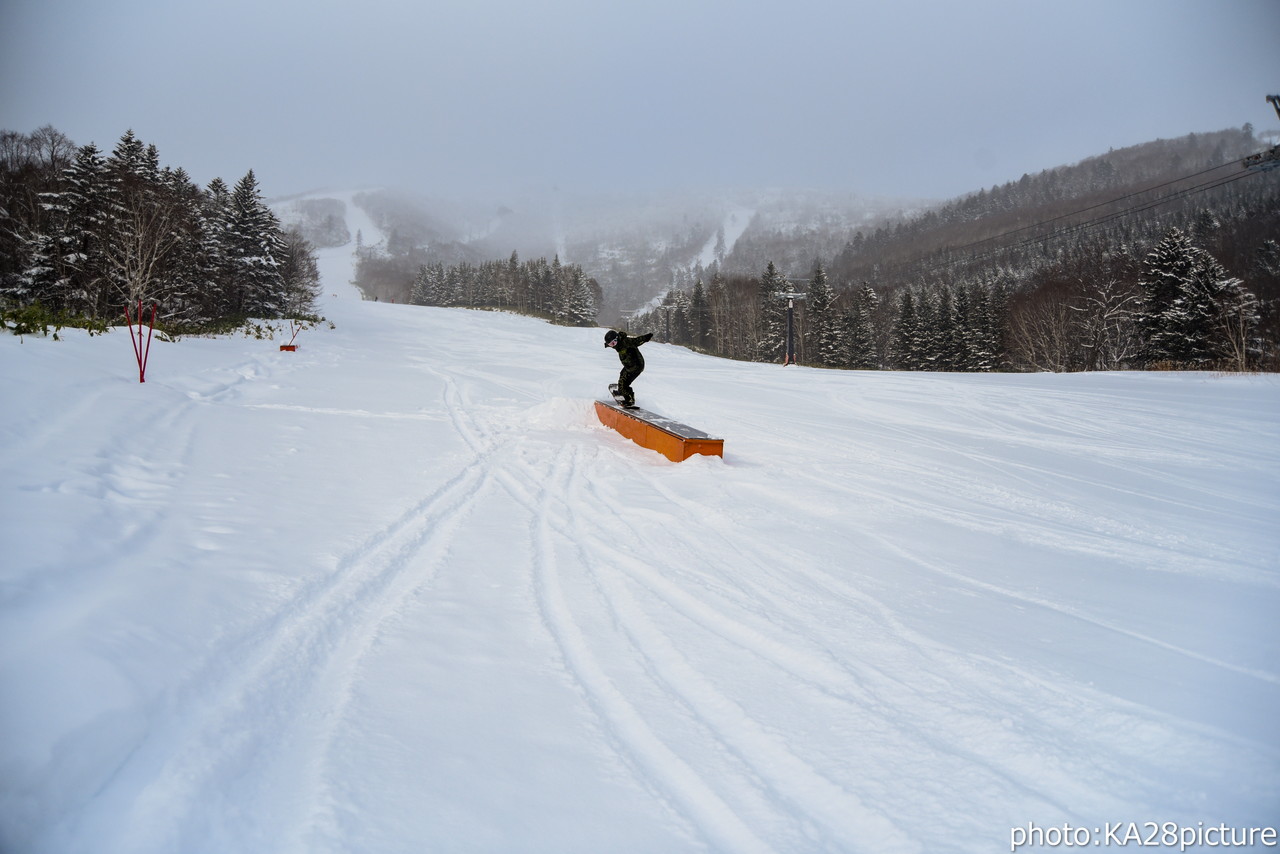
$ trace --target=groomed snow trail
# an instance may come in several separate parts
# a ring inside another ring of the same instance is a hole
[[[726,456],[673,464],[598,425],[590,403],[618,371],[597,330],[565,329],[506,315],[361,302],[350,284],[351,246],[321,253],[328,327],[302,333],[296,354],[250,338],[156,344],[146,385],[137,384],[124,335],[0,342],[6,410],[0,420],[1,539],[8,553],[0,584],[0,850],[39,852],[600,852],[1006,851],[1012,826],[1162,821],[1273,825],[1280,796],[1280,629],[1280,387],[1274,379],[1177,375],[961,376],[834,372],[726,362],[651,343],[637,390],[645,406],[726,438]],[[374,244],[378,229],[350,204],[347,225]]]

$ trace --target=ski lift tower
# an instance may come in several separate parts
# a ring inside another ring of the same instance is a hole
[[[1280,144],[1265,151],[1256,153],[1245,158],[1242,163],[1244,169],[1257,171],[1267,171],[1280,167]],[[1280,95],[1267,95],[1266,100],[1275,108],[1278,118],[1280,118]]]
[[[807,293],[791,292],[777,294],[778,298],[787,300],[787,324],[785,348],[784,365],[796,364],[795,349],[794,320],[794,304],[796,300],[806,299]]]

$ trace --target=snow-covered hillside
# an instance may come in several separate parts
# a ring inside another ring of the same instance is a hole
[[[618,372],[599,330],[566,329],[515,316],[362,302],[350,286],[351,246],[323,252],[324,313],[337,326],[302,333],[296,354],[247,337],[153,344],[146,384],[139,384],[127,335],[0,338],[0,544],[0,851],[27,852],[972,852],[1009,851],[1012,827],[1160,822],[1274,826],[1280,808],[1280,387],[1275,378],[1173,374],[951,375],[840,372],[728,362],[649,343],[640,404],[725,438],[726,456],[673,464],[598,425],[590,402]],[[375,243],[374,225],[348,204],[349,231]]]
[[[708,268],[731,253],[735,244],[750,224],[756,211],[739,206],[731,209],[725,216],[725,220],[717,231],[706,243],[691,267],[698,265]]]

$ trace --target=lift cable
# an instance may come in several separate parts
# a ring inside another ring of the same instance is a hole
[[[1188,196],[1225,186],[1258,173],[1251,171],[1242,171],[1224,176],[1219,176],[1192,186],[1181,189],[1155,199],[1148,199],[1120,210],[1087,220],[1050,233],[1032,237],[1004,247],[994,247],[982,253],[962,259],[969,263],[985,260],[1003,252],[1016,250],[1101,226],[1136,213],[1140,213]],[[1006,232],[965,245],[936,250],[940,252],[957,253],[1031,229],[1045,226],[1062,219],[1112,204],[1221,169],[1221,165],[1168,182],[1149,189],[1128,194],[1106,202]],[[927,269],[931,271],[956,264],[960,260],[948,260],[929,265]],[[1237,165],[1241,161],[1233,161],[1230,165]]]

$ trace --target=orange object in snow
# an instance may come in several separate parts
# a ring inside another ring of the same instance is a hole
[[[679,462],[695,455],[723,456],[723,439],[713,437],[699,430],[639,408],[626,409],[616,404],[597,400],[595,406],[598,417],[602,423],[642,446],[662,454],[673,461]]]

